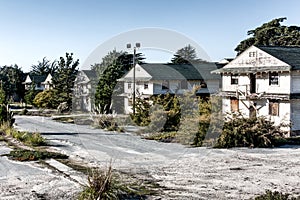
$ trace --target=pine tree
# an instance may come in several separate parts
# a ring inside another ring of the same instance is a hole
[[[72,102],[72,93],[74,85],[74,81],[75,81],[78,70],[79,60],[74,61],[73,57],[73,53],[69,54],[70,53],[66,53],[66,60],[64,57],[60,57],[60,59],[58,63],[58,67],[57,72],[53,77],[53,78],[52,82],[54,86],[53,91],[54,95],[53,96],[53,106],[57,107],[60,103],[66,102],[69,108],[71,108]]]

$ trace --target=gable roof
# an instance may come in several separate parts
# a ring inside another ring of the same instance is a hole
[[[41,83],[45,81],[48,75],[29,75],[32,82],[39,83]]]
[[[93,79],[97,79],[97,74],[95,70],[81,70],[85,75],[86,73],[86,75],[90,80]]]
[[[292,67],[293,70],[299,70],[300,68],[300,47],[292,46],[278,47],[280,46],[257,46],[258,48],[275,57],[288,64]]]
[[[173,64],[151,63],[143,64],[139,65],[151,76],[151,78],[146,80],[146,79],[143,81],[154,80],[197,80],[216,79],[220,79],[220,76],[215,74],[215,75],[210,74],[211,71],[218,68],[218,66],[214,63],[204,62],[200,62],[202,63],[192,64],[194,65],[188,64]],[[129,77],[125,78],[126,74],[122,79],[119,80],[125,81],[130,79]],[[139,80],[139,78],[137,75],[136,79]]]
[[[292,46],[255,46],[253,45],[243,52],[227,65],[221,69],[215,70],[210,73],[217,73],[217,74],[229,72],[230,73],[249,73],[264,72],[281,71],[300,70],[300,47]],[[239,67],[235,66],[236,62],[238,62],[240,58],[244,53],[255,49],[255,48],[274,58],[278,60],[278,63],[274,65],[274,64],[270,63],[261,65],[256,65],[260,60],[260,58],[258,62],[257,58],[252,58],[254,59],[243,65],[243,61]],[[254,61],[254,64],[250,64],[253,62]]]

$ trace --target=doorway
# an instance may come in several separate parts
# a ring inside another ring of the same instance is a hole
[[[250,78],[249,76],[250,80],[250,93],[256,93],[256,75],[254,74],[250,74]]]

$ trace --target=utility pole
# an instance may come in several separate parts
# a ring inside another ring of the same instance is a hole
[[[136,77],[135,66],[136,65],[135,61],[136,57],[136,49],[141,47],[141,44],[140,43],[136,43],[134,47],[133,48],[133,105],[132,103],[133,107],[133,114],[135,117],[135,109],[136,105],[135,107],[136,93],[136,79],[135,81]],[[131,49],[131,44],[129,44],[131,43],[127,44],[127,49]]]

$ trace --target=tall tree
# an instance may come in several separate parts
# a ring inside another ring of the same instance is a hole
[[[24,86],[22,83],[24,81],[25,75],[21,69],[21,68],[18,67],[18,65],[12,65],[10,66],[6,66],[0,67],[0,78],[3,89],[4,90],[6,95],[6,99],[10,100],[17,101],[21,100],[24,96],[25,91]]]
[[[265,23],[259,27],[253,30],[250,30],[246,33],[252,37],[250,37],[240,42],[238,46],[234,50],[239,54],[244,51],[248,48],[253,45],[272,46],[300,46],[300,27],[296,26],[285,26],[281,24],[283,21],[287,19],[287,18],[283,17],[285,18],[280,18],[274,19],[269,22]]]
[[[42,61],[38,61],[38,64],[34,65],[31,66],[31,69],[30,74],[35,75],[48,75],[49,73],[53,75],[56,71],[58,67],[57,65],[57,61],[56,60],[51,63],[49,59],[48,61],[45,56]]]
[[[54,93],[53,98],[54,106],[58,106],[60,103],[67,102],[69,108],[71,108],[72,100],[72,92],[74,84],[75,79],[78,71],[79,60],[74,60],[73,57],[73,53],[69,54],[70,53],[66,53],[66,58],[62,57],[60,57],[60,59],[58,63],[58,67],[57,72],[53,77],[53,78],[52,82],[54,86],[53,91]]]
[[[105,113],[110,112],[110,108],[112,101],[112,96],[114,91],[117,84],[117,79],[121,78],[124,74],[132,68],[133,55],[125,52],[118,52],[114,51],[110,52],[102,59],[102,63],[98,65],[104,68],[101,68],[102,72],[100,75],[99,81],[96,90],[95,99],[95,103],[96,107],[100,106],[101,109],[100,112]],[[142,63],[145,58],[139,52],[136,56],[136,63]]]
[[[176,64],[191,64],[191,62],[199,61],[202,60],[197,58],[196,49],[189,44],[189,45],[186,46],[178,50],[177,51],[174,55],[175,56],[171,59],[171,63]]]

